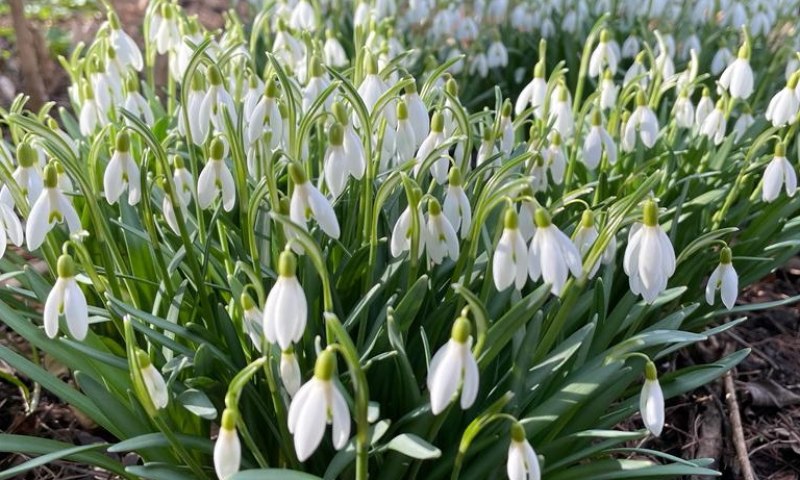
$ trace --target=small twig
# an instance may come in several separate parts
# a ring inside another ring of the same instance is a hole
[[[733,439],[738,461],[742,470],[743,480],[756,480],[749,458],[742,425],[738,402],[736,396],[733,378],[729,370],[724,377],[724,381],[726,393],[726,399],[730,412],[730,419],[733,430]]]

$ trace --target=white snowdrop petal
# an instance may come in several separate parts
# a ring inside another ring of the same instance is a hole
[[[321,385],[315,385],[316,392],[311,393],[303,404],[302,411],[296,420],[294,432],[294,444],[298,459],[302,462],[309,458],[319,445],[322,439],[327,422],[327,406],[325,402],[326,395],[322,390]],[[312,379],[313,382],[320,382],[316,379]]]
[[[82,340],[86,337],[88,329],[88,309],[86,300],[84,295],[74,279],[70,279],[65,282],[64,297],[64,312],[69,330],[72,336],[78,340]]]
[[[729,310],[734,307],[738,294],[738,276],[732,265],[726,265],[723,270],[721,277],[721,298],[723,303]]]
[[[347,404],[342,394],[336,386],[332,385],[332,436],[334,448],[339,450],[345,446],[350,436],[350,415]]]

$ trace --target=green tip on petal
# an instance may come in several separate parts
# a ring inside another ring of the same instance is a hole
[[[339,146],[343,145],[344,134],[344,130],[343,126],[339,123],[334,123],[331,127],[329,134],[329,141],[332,146]]]
[[[115,147],[116,151],[121,152],[128,152],[130,149],[130,138],[127,132],[122,131],[117,134],[115,142]]]
[[[637,92],[636,101],[636,105],[639,106],[643,106],[647,105],[647,99],[645,94],[644,91],[640,90]]]
[[[775,147],[774,154],[775,157],[785,157],[786,155],[786,147],[784,143],[782,142],[778,142]]]
[[[33,147],[27,142],[23,142],[18,146],[17,151],[17,159],[20,166],[26,168],[32,167],[38,159],[37,153]]]
[[[246,292],[241,294],[240,299],[240,303],[243,309],[243,310],[247,311],[250,310],[255,307],[255,303],[251,296],[247,293]]]
[[[338,122],[343,124],[347,123],[347,112],[345,106],[340,102],[337,101],[332,104],[331,110],[334,116]]]
[[[288,165],[289,173],[293,182],[298,185],[302,185],[302,184],[306,183],[307,179],[305,172],[299,164],[293,162]]]
[[[71,255],[67,254],[62,254],[57,261],[57,273],[60,278],[71,278],[75,276],[77,271],[74,261]]]
[[[546,210],[542,208],[537,208],[535,212],[534,217],[535,223],[538,228],[545,228],[551,226],[551,220],[550,216]]]
[[[315,363],[314,376],[317,378],[324,381],[330,381],[336,366],[336,361],[335,354],[330,350],[325,350],[321,351]]]
[[[468,319],[463,316],[461,316],[455,320],[455,321],[451,331],[451,338],[459,343],[466,343],[471,333],[471,325]]]
[[[448,177],[449,185],[454,186],[462,186],[462,178],[459,166],[453,166],[448,173]]]
[[[218,138],[213,138],[210,148],[210,157],[215,160],[222,160],[224,153],[224,145],[222,141]]]
[[[704,87],[702,91],[702,96],[705,97],[709,97],[710,95],[710,90],[708,87]]]
[[[645,378],[648,380],[653,381],[657,380],[657,370],[655,365],[652,361],[648,361],[645,366]]]
[[[45,188],[56,188],[58,184],[58,172],[57,168],[53,162],[51,162],[44,168],[43,183]]]
[[[510,101],[511,100],[506,99],[504,103],[503,103],[501,115],[504,117],[510,117],[511,115],[512,109],[512,105]]]
[[[601,32],[600,37],[600,43],[608,43],[611,37],[610,33],[607,29],[603,29]]]
[[[432,117],[431,124],[431,131],[434,132],[439,133],[443,132],[444,128],[444,118],[440,111],[435,111]]]
[[[510,433],[511,439],[515,442],[520,443],[526,440],[526,436],[524,428],[519,422],[514,422],[511,426]]]
[[[178,155],[174,155],[172,158],[172,162],[174,166],[176,169],[185,168],[184,162],[182,157]]]
[[[297,262],[295,254],[290,250],[284,250],[280,255],[279,259],[278,272],[281,277],[294,277],[296,274]]]
[[[140,349],[136,349],[136,354],[135,352],[137,363],[140,369],[148,368],[152,363],[149,356],[145,352]]]
[[[232,431],[236,429],[236,424],[238,420],[238,414],[236,410],[227,408],[223,412],[220,427],[225,430]]]
[[[726,246],[721,249],[720,254],[720,263],[725,264],[731,264],[732,262],[732,252],[730,248]]]
[[[582,226],[586,228],[591,228],[594,224],[594,216],[592,211],[588,209],[582,213],[581,223],[581,227]]]
[[[643,222],[645,226],[649,227],[653,227],[658,225],[658,208],[656,204],[651,198],[645,201],[643,209]]]
[[[602,116],[599,110],[594,110],[592,113],[591,122],[592,126],[600,126],[602,123]]]
[[[270,77],[265,86],[265,95],[269,98],[277,98],[278,94],[278,89],[276,81],[274,77]]]
[[[438,200],[434,198],[433,198],[428,201],[428,211],[430,215],[437,216],[441,214],[442,209],[440,204]]]

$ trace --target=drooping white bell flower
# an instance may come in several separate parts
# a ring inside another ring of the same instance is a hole
[[[717,103],[715,108],[706,118],[700,127],[699,132],[702,135],[712,139],[715,145],[719,145],[725,137],[725,133],[727,125],[727,120],[725,116],[724,105],[724,99],[721,98]]]
[[[754,78],[752,69],[749,62],[749,52],[750,48],[747,39],[744,45],[740,48],[737,59],[728,65],[720,77],[719,83],[722,88],[728,91],[733,98],[742,99],[746,99],[753,93],[754,87]]]
[[[247,334],[256,350],[262,352],[264,327],[263,329],[263,312],[257,306],[254,300],[248,293],[245,292],[240,295],[240,304],[242,311],[244,333]]]
[[[196,195],[194,184],[191,174],[185,167],[182,158],[176,154],[173,158],[174,170],[173,179],[176,190],[178,202],[184,219],[188,216],[187,206]],[[169,227],[176,235],[180,235],[180,228],[171,198],[165,191],[164,197],[162,203],[162,211],[165,219]]]
[[[545,69],[543,60],[540,60],[535,66],[533,74],[533,79],[523,89],[517,99],[515,105],[515,115],[521,115],[529,106],[533,108],[533,113],[536,118],[541,118],[545,102],[547,90],[547,83],[545,79]]]
[[[281,380],[288,394],[293,397],[300,388],[302,380],[300,369],[293,347],[282,351],[279,369]]]
[[[393,143],[390,147],[390,158],[387,162],[382,160],[381,170],[382,172],[413,159],[418,145],[415,135],[415,129],[412,121],[409,117],[409,112],[407,104],[404,100],[397,101],[397,126],[394,134]],[[387,142],[386,137],[383,142]]]
[[[237,113],[235,105],[231,96],[225,88],[223,84],[223,78],[219,69],[216,65],[212,65],[208,70],[208,76],[210,84],[197,113],[199,123],[207,128],[210,124],[217,132],[225,132],[224,116],[226,113],[230,117],[231,123],[235,126],[237,122]]]
[[[16,246],[20,246],[23,241],[23,230],[21,222],[12,209],[4,203],[0,202],[0,260],[4,255],[9,240]]]
[[[419,176],[421,168],[429,156],[445,142],[444,125],[444,118],[440,111],[435,111],[431,121],[431,127],[430,132],[425,139],[417,152],[414,170],[414,175]],[[442,152],[438,158],[434,161],[430,168],[433,176],[437,183],[444,184],[447,178],[449,163],[447,152]]]
[[[667,80],[671,79],[675,73],[674,63],[672,57],[672,50],[669,49],[662,35],[656,30],[655,33],[658,43],[658,54],[655,59],[654,64],[654,70],[661,75],[662,79]]]
[[[457,166],[453,166],[448,175],[449,183],[443,204],[443,210],[450,223],[456,231],[460,233],[461,239],[466,238],[469,234],[472,223],[472,211],[470,203],[462,184],[462,180],[460,170]]]
[[[503,105],[501,113],[499,125],[500,143],[500,151],[506,155],[510,155],[513,149],[515,141],[514,131],[511,116],[512,107],[510,101],[506,100]]]
[[[520,232],[525,243],[526,250],[528,243],[532,240],[536,230],[534,217],[537,208],[537,205],[533,199],[535,191],[531,186],[527,186],[520,192],[521,198],[518,214],[518,223]],[[527,274],[527,261],[523,266]]]
[[[698,103],[697,107],[695,110],[695,124],[699,129],[704,122],[707,116],[714,110],[715,106],[713,101],[710,96],[710,92],[707,87],[703,89],[701,100]]]
[[[755,120],[748,106],[744,110],[740,115],[734,125],[733,130],[734,137],[737,142],[741,140],[745,135],[749,129],[755,122]]]
[[[606,70],[600,85],[600,105],[601,109],[605,110],[613,108],[616,104],[618,96],[619,87],[614,82],[613,77],[610,71]]]
[[[655,366],[652,362],[648,361],[645,367],[645,381],[640,396],[640,411],[644,425],[655,437],[660,436],[665,422],[665,411],[664,396],[657,377],[657,371]]]
[[[480,167],[481,166],[494,157],[492,169],[498,167],[501,165],[499,156],[497,157],[498,152],[494,136],[493,127],[492,125],[485,125],[483,131],[482,140],[476,156],[476,166]],[[483,177],[486,178],[490,175],[488,173]]]
[[[582,265],[580,253],[570,238],[553,225],[546,211],[542,209],[538,209],[535,214],[536,232],[531,243],[528,255],[529,274],[532,280],[537,281],[541,276],[546,283],[551,284],[551,294],[560,295],[570,273],[577,278],[582,274]]]
[[[222,419],[217,439],[214,446],[213,456],[215,472],[219,480],[228,480],[239,471],[241,460],[241,446],[237,431],[236,424],[238,417],[238,413],[234,410],[230,408],[226,408],[223,412]]]
[[[472,345],[471,326],[469,320],[464,316],[465,312],[454,322],[449,341],[432,357],[427,378],[427,385],[430,393],[431,411],[434,416],[443,412],[450,404],[461,386],[460,403],[461,408],[465,410],[472,406],[477,396],[479,384],[479,370],[471,349]]]
[[[183,35],[178,45],[174,54],[170,56],[169,61],[170,73],[172,77],[176,82],[183,83],[186,71],[197,46],[203,42],[204,38],[201,32],[201,28],[196,16],[190,16],[183,25]],[[213,61],[217,60],[219,47],[215,40],[212,39],[205,51]]]
[[[527,281],[528,271],[528,249],[519,227],[519,218],[514,208],[508,208],[505,213],[504,220],[504,228],[500,239],[493,255],[493,280],[498,291],[503,291],[513,284],[520,291]]]
[[[265,84],[256,73],[250,73],[248,80],[247,89],[242,100],[243,107],[242,108],[242,113],[243,119],[250,119],[255,108],[261,99]]]
[[[248,123],[245,133],[246,145],[251,146],[263,138],[266,132],[269,132],[270,137],[270,141],[269,145],[271,149],[276,149],[280,144],[283,137],[283,122],[277,98],[278,94],[278,89],[274,78],[270,78],[267,82],[264,88],[264,94],[258,102],[248,118]]]
[[[324,59],[326,64],[332,67],[339,68],[347,66],[349,62],[345,51],[332,29],[326,29],[326,39],[323,47]]]
[[[313,378],[301,387],[293,398],[291,402],[288,414],[288,428],[294,437],[294,445],[298,459],[302,462],[309,458],[320,444],[327,424],[332,424],[332,435],[333,445],[338,451],[345,446],[350,436],[350,414],[346,401],[337,384],[332,380],[336,364],[335,354],[330,350],[323,350],[319,355],[316,362]]]
[[[398,257],[405,251],[410,250],[412,245],[412,237],[414,222],[411,211],[411,207],[407,206],[394,225],[390,241],[390,252],[393,257]],[[425,247],[426,236],[424,231],[426,227],[421,210],[417,207],[416,212],[416,221],[417,227],[418,257],[421,257]]]
[[[316,31],[318,27],[318,22],[315,10],[307,0],[300,0],[295,4],[290,17],[289,24],[293,30],[303,30],[311,32]]]
[[[794,73],[787,82],[785,87],[772,98],[769,103],[766,112],[766,119],[772,122],[773,126],[778,127],[795,123],[800,109],[800,99],[796,91],[800,77],[800,73]]]
[[[162,375],[155,367],[152,363],[149,357],[143,350],[136,349],[136,358],[140,373],[148,396],[154,407],[158,410],[166,408],[169,402],[170,394],[165,381]]]
[[[155,42],[157,53],[163,55],[176,49],[179,45],[181,41],[178,22],[176,17],[177,13],[177,7],[165,2],[161,6],[160,15],[154,13],[149,29],[150,42]]]
[[[141,71],[143,67],[143,60],[141,52],[136,43],[121,27],[116,13],[110,12],[108,17],[110,26],[109,41],[121,64],[128,66],[137,71]]]
[[[130,77],[126,83],[126,92],[124,100],[123,108],[131,112],[148,126],[152,126],[155,122],[153,114],[149,104],[145,98],[141,95],[137,89],[137,81],[135,77]],[[130,122],[126,117],[126,123],[130,124]]]
[[[478,75],[481,78],[487,78],[489,71],[489,66],[486,54],[480,52],[470,57],[469,62],[469,75],[472,76]]]
[[[692,49],[690,52],[690,59],[686,69],[676,76],[676,90],[680,92],[684,91],[691,92],[693,89],[693,84],[697,77],[699,70],[699,61],[696,50]]]
[[[668,280],[674,273],[676,264],[674,250],[669,238],[658,224],[658,210],[656,204],[652,199],[647,199],[644,205],[643,223],[636,223],[631,227],[628,238],[628,244],[625,252],[623,265],[625,273],[629,276],[629,282],[632,293],[636,295],[641,294],[646,302],[650,304],[666,289]]]
[[[85,297],[75,279],[77,271],[73,258],[69,254],[64,254],[59,257],[57,264],[57,273],[58,277],[46,300],[43,315],[45,332],[49,338],[55,338],[59,329],[59,315],[64,314],[69,332],[77,340],[82,341],[86,337],[88,330],[88,309]]]
[[[732,264],[732,254],[730,248],[726,247],[721,248],[720,255],[720,263],[714,270],[710,276],[705,291],[706,300],[709,305],[713,305],[716,291],[720,290],[720,297],[725,307],[729,310],[734,307],[738,294],[738,275]]]
[[[505,68],[508,64],[508,53],[507,49],[501,40],[498,39],[492,42],[488,47],[486,55],[487,63],[489,68]]]
[[[103,181],[104,189],[104,195],[108,203],[112,205],[116,203],[124,191],[128,190],[128,205],[136,205],[139,201],[141,197],[141,183],[140,170],[130,152],[130,140],[129,135],[123,131],[117,134],[115,146],[115,150],[106,168]]]
[[[349,155],[344,146],[344,129],[340,123],[335,123],[330,127],[329,134],[329,145],[326,151],[324,159],[324,173],[326,184],[334,198],[337,198],[345,189],[349,175],[359,180],[363,175],[365,167],[362,157]]]
[[[565,85],[561,84],[557,90],[557,98],[555,102],[551,102],[548,123],[553,123],[553,128],[562,136],[567,139],[571,138],[574,132],[575,127],[571,104],[568,91]]]
[[[616,73],[618,60],[616,53],[609,43],[611,36],[610,32],[604,29],[601,33],[599,43],[590,56],[588,72],[591,78],[595,78],[599,76],[604,69],[610,70],[612,74]]]
[[[594,222],[594,216],[591,210],[584,210],[581,221],[574,235],[574,243],[578,249],[582,257],[586,257],[599,237],[599,233]],[[616,240],[613,235],[602,255],[595,264],[591,266],[588,277],[593,278],[599,269],[601,262],[604,264],[609,264],[613,262],[616,252]]]
[[[718,75],[730,64],[734,61],[734,57],[732,52],[726,47],[721,47],[715,54],[712,59],[710,71],[712,75]]]
[[[599,164],[604,152],[609,163],[613,165],[616,161],[617,157],[616,152],[616,146],[613,140],[602,124],[602,118],[600,112],[596,110],[593,112],[591,120],[592,124],[588,134],[584,140],[582,157],[585,164],[590,170],[594,170]]]
[[[104,124],[107,120],[100,106],[95,99],[93,89],[87,81],[83,86],[82,91],[82,101],[79,119],[79,125],[81,134],[87,137],[93,134],[99,125]]]
[[[695,111],[694,106],[685,89],[676,100],[673,109],[673,117],[675,118],[677,126],[681,128],[691,128],[695,122]]]
[[[445,214],[443,214],[441,204],[435,199],[430,199],[428,203],[428,219],[426,225],[426,251],[430,262],[436,265],[441,264],[445,257],[449,257],[451,260],[456,261],[459,255],[459,245],[458,236],[455,230]]]
[[[231,211],[235,205],[236,193],[234,179],[223,158],[225,147],[222,140],[215,138],[212,142],[210,148],[210,157],[206,163],[198,178],[197,195],[198,205],[203,209],[208,209],[217,197],[221,197],[224,210]]]
[[[17,185],[23,195],[27,200],[30,207],[40,196],[43,186],[43,180],[36,167],[38,160],[36,151],[31,144],[27,142],[22,142],[17,148],[16,156],[18,165],[12,174],[12,178]],[[15,206],[15,201],[7,185],[3,185],[2,189],[0,189],[0,202],[8,206],[13,209]]]
[[[209,123],[201,123],[199,113],[206,93],[204,79],[200,72],[195,72],[190,83],[187,101],[185,106],[186,110],[186,115],[181,111],[178,117],[178,130],[180,134],[188,137],[191,133],[191,141],[197,146],[201,146],[205,143],[209,130]]]
[[[782,185],[788,197],[793,197],[797,189],[797,176],[794,168],[785,156],[785,145],[782,143],[778,143],[775,148],[774,156],[768,165],[764,173],[762,191],[762,200],[766,202],[772,202],[778,198]]]
[[[634,58],[638,55],[641,50],[641,45],[640,41],[638,37],[634,35],[629,35],[625,40],[622,45],[621,52],[622,58]]]
[[[658,119],[652,109],[648,106],[646,97],[642,91],[638,91],[636,99],[637,107],[630,116],[627,121],[622,140],[622,147],[624,151],[630,152],[635,149],[637,137],[641,139],[643,145],[648,148],[652,148],[658,139],[659,133]]]
[[[416,82],[411,76],[405,78],[412,80],[406,87],[402,98],[408,109],[409,118],[414,129],[416,145],[415,143],[415,149],[419,148],[424,140],[428,136],[430,129],[430,120],[428,110],[417,91]]]
[[[561,135],[557,132],[553,132],[551,135],[551,142],[547,149],[544,150],[541,155],[549,171],[553,181],[555,184],[559,185],[563,182],[566,166],[566,157],[562,145]]]
[[[264,309],[263,325],[265,338],[270,342],[278,344],[282,350],[286,350],[302,338],[307,322],[307,303],[305,294],[296,276],[296,256],[289,250],[284,250],[279,257],[278,272],[279,276],[267,297]]]
[[[548,166],[542,154],[538,152],[534,152],[533,156],[530,161],[531,163],[530,173],[531,177],[531,186],[534,192],[542,192],[547,191],[548,183],[548,178],[547,174],[548,170]]]
[[[507,465],[507,473],[510,480],[541,480],[541,471],[537,455],[528,441],[526,437],[524,427],[517,422],[513,422],[511,429],[511,441],[509,447]]]
[[[348,164],[350,168],[349,174],[359,181],[362,177],[366,169],[366,156],[362,139],[357,133],[350,121],[346,110],[342,104],[338,102],[334,102],[330,108],[339,123],[344,127],[343,146],[348,159]]]
[[[637,82],[642,88],[646,88],[649,82],[649,70],[644,65],[645,53],[642,52],[636,56],[633,62],[626,72],[623,79],[623,86],[626,87],[633,82]]]
[[[308,112],[313,104],[317,99],[330,84],[330,81],[319,59],[315,57],[311,61],[311,67],[309,70],[309,78],[303,93],[302,106],[303,112]],[[333,95],[329,95],[323,102],[324,109],[329,111],[333,100]]]
[[[27,221],[25,234],[28,250],[32,252],[41,246],[45,239],[46,234],[54,228],[57,223],[66,222],[70,235],[80,232],[81,226],[79,217],[72,204],[62,192],[58,185],[57,166],[51,162],[44,170],[44,187],[32,207]]]
[[[322,230],[331,238],[338,239],[340,234],[339,223],[331,204],[308,179],[303,168],[292,162],[289,166],[289,172],[294,184],[294,188],[290,202],[290,217],[292,221],[306,230],[309,219],[314,218]]]
[[[358,88],[358,93],[367,109],[367,113],[372,115],[377,103],[378,99],[386,93],[388,87],[378,74],[378,70],[377,59],[368,52],[365,58],[365,76]],[[392,101],[385,103],[381,112],[389,126],[393,128],[396,126],[396,122],[395,111],[396,107]],[[357,115],[354,120],[356,127],[360,126],[360,120]]]

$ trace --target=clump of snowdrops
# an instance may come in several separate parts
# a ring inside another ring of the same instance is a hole
[[[174,2],[151,2],[145,18],[143,52],[112,11],[92,44],[61,61],[71,76],[70,107],[29,112],[22,97],[1,114],[13,144],[0,148],[0,220],[4,287],[0,290],[0,317],[34,349],[31,359],[0,345],[0,358],[32,382],[69,403],[108,432],[114,442],[75,446],[38,438],[0,434],[0,449],[41,455],[0,475],[6,478],[60,457],[86,463],[127,478],[192,479],[420,477],[546,479],[664,478],[714,474],[708,459],[682,459],[625,443],[660,435],[666,423],[664,401],[712,381],[745,358],[743,350],[709,364],[675,369],[671,354],[745,320],[736,313],[772,305],[735,306],[739,291],[800,251],[796,172],[799,98],[795,2],[612,2],[592,2],[545,2],[546,15],[534,15],[526,1],[438,7],[427,1],[337,4],[303,1],[266,3],[248,23],[229,13],[223,30],[209,33]],[[42,354],[70,368],[76,381],[67,383],[40,366]],[[49,270],[37,272],[8,241],[45,260]],[[138,453],[142,461],[125,466],[102,451]],[[12,377],[34,410],[40,390]],[[154,66],[160,57],[169,65],[165,87],[157,86]],[[640,27],[680,25],[687,18],[690,31],[646,31]],[[614,427],[634,415],[643,428],[625,432]]]

